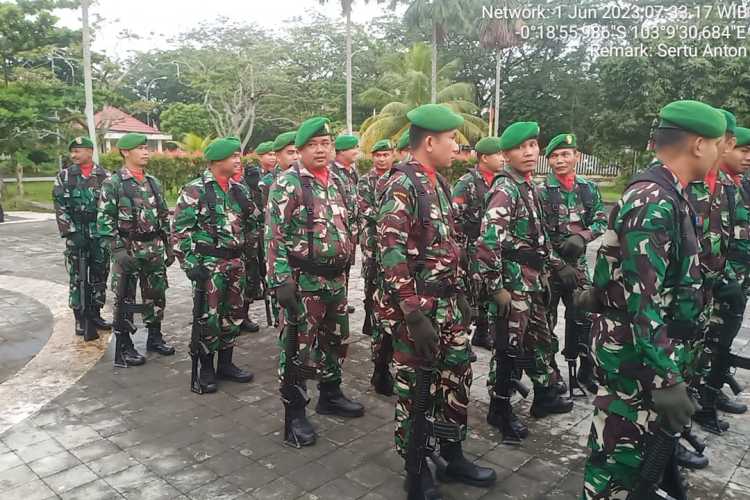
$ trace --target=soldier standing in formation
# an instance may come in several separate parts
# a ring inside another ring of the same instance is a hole
[[[427,385],[429,400],[423,409],[444,425],[457,429],[456,438],[439,440],[439,454],[447,464],[440,472],[445,479],[485,487],[496,481],[495,470],[478,466],[464,457],[461,442],[466,437],[467,411],[472,374],[467,327],[470,321],[471,310],[461,285],[461,249],[456,240],[450,192],[446,182],[436,170],[450,167],[455,143],[456,129],[463,124],[463,118],[442,106],[429,103],[407,113],[411,126],[409,134],[413,160],[395,167],[386,184],[377,222],[378,252],[384,277],[384,291],[379,309],[383,320],[393,325],[396,375],[395,387],[397,395],[395,440],[397,451],[407,462],[410,498],[440,498],[429,468],[423,458],[419,464],[409,464],[408,447],[423,445],[413,441],[415,402],[421,395],[416,392],[418,374],[426,371],[431,379]]]
[[[683,339],[685,324],[699,324],[703,312],[702,277],[699,259],[700,244],[693,223],[694,217],[686,192],[689,183],[704,178],[717,161],[727,122],[717,109],[696,101],[678,101],[665,106],[660,113],[661,122],[655,132],[656,158],[651,166],[631,182],[611,215],[597,258],[592,287],[576,299],[576,306],[595,313],[592,328],[594,359],[601,388],[594,400],[594,412],[589,439],[591,454],[586,464],[583,496],[588,499],[621,498],[638,488],[647,442],[645,436],[649,433],[663,442],[665,434],[671,440],[689,424],[696,407],[688,392],[679,348],[670,338]]]
[[[550,279],[551,299],[548,308],[549,327],[553,332],[557,321],[558,305],[561,299],[565,306],[565,346],[563,353],[570,366],[569,378],[570,396],[574,396],[574,388],[584,388],[592,394],[596,394],[597,386],[594,380],[593,363],[590,353],[591,314],[576,310],[573,301],[574,292],[590,287],[590,275],[586,259],[586,246],[604,233],[607,222],[607,216],[599,189],[596,184],[576,174],[576,166],[581,156],[577,148],[577,138],[573,133],[555,135],[544,150],[552,171],[540,186],[539,192],[544,218],[544,224],[553,250],[562,261],[574,268],[576,272],[575,289],[566,289],[557,274],[553,274]],[[580,370],[575,366],[580,358]]]
[[[161,328],[166,302],[166,291],[168,287],[166,268],[174,262],[174,257],[169,241],[169,213],[159,181],[145,171],[149,160],[149,152],[146,135],[129,133],[118,139],[117,146],[123,159],[123,167],[106,180],[102,186],[97,219],[97,231],[111,251],[113,267],[111,287],[115,294],[116,311],[122,309],[124,304],[135,301],[136,283],[140,282],[141,296],[146,308],[142,316],[148,331],[146,346],[147,351],[170,356],[176,351],[164,341]],[[123,367],[145,364],[146,358],[135,349],[131,336],[135,331],[131,319],[121,314],[114,321],[114,332],[116,336],[115,365]]]
[[[173,224],[174,249],[182,268],[193,283],[205,283],[208,333],[203,341],[209,351],[201,355],[200,381],[202,392],[211,393],[217,390],[216,378],[247,384],[253,379],[253,374],[236,366],[233,362],[233,348],[243,320],[243,292],[245,284],[245,264],[243,259],[244,239],[249,227],[258,227],[259,212],[244,184],[232,178],[241,161],[241,144],[235,137],[215,139],[203,152],[209,166],[200,176],[183,187],[177,202]],[[214,355],[217,351],[218,359],[214,371]]]
[[[85,321],[89,321],[98,329],[110,329],[111,325],[102,319],[101,312],[106,296],[106,282],[109,272],[109,248],[100,237],[96,227],[97,207],[103,183],[109,178],[109,173],[101,167],[93,163],[93,142],[87,137],[78,137],[71,141],[68,148],[74,165],[60,171],[55,180],[53,195],[57,223],[60,234],[66,241],[65,259],[70,281],[69,304],[74,312],[76,322],[75,329],[76,335],[86,335]],[[88,262],[88,276],[79,276],[79,259],[82,251]],[[81,280],[90,280],[91,296],[82,299]],[[87,340],[92,340],[98,338],[96,331],[90,331]],[[93,301],[87,311],[82,310],[82,303]]]
[[[314,444],[316,437],[315,430],[307,419],[305,410],[308,400],[305,380],[291,381],[291,373],[312,360],[319,383],[319,398],[316,410],[318,414],[358,417],[364,415],[364,406],[344,396],[341,389],[342,363],[346,356],[349,321],[346,309],[346,272],[355,243],[349,229],[349,213],[343,183],[329,168],[328,161],[332,142],[328,119],[316,116],[301,124],[293,144],[299,151],[300,161],[279,176],[271,188],[266,214],[266,235],[267,277],[280,305],[284,308],[284,328],[282,332],[279,373],[281,380],[281,392],[286,414],[285,440],[296,447]]]
[[[383,294],[382,272],[379,271],[377,254],[378,248],[376,227],[379,202],[390,170],[394,162],[393,147],[388,139],[375,142],[371,150],[372,158],[372,169],[360,178],[357,188],[359,213],[361,218],[362,234],[361,242],[362,258],[362,273],[365,283],[364,288],[365,322],[362,332],[371,336],[372,358],[374,369],[371,381],[375,392],[387,396],[393,395],[393,377],[390,371],[393,355],[393,345],[390,326],[380,319],[380,315],[375,309],[378,302],[377,294]]]
[[[409,134],[409,129],[407,128],[402,134],[399,139],[396,145],[395,152],[395,163],[399,163],[406,162],[409,158],[410,153]]]

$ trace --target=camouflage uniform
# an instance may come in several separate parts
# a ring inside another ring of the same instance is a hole
[[[416,356],[414,343],[409,334],[404,317],[413,311],[420,310],[432,321],[440,338],[439,348],[434,367],[438,375],[432,396],[433,408],[429,408],[435,419],[458,425],[465,439],[470,386],[472,381],[467,328],[462,325],[462,317],[456,301],[462,275],[460,264],[461,249],[457,241],[449,188],[441,176],[437,173],[437,184],[433,185],[418,162],[412,161],[406,165],[414,169],[417,182],[421,183],[429,201],[429,225],[422,227],[419,222],[417,189],[405,173],[395,170],[387,181],[379,210],[377,226],[378,250],[383,271],[385,292],[380,297],[379,311],[383,321],[392,326],[396,374],[395,387],[397,395],[395,441],[397,450],[404,459],[408,448],[410,421],[416,378],[416,368],[422,366],[423,360]],[[421,244],[425,250],[420,257]]]
[[[101,237],[106,239],[112,252],[124,248],[135,258],[136,264],[133,274],[140,282],[142,300],[146,307],[143,317],[144,323],[149,327],[156,327],[160,325],[163,318],[166,302],[165,293],[168,286],[165,262],[165,247],[164,238],[169,232],[169,213],[159,181],[147,173],[142,181],[138,181],[127,168],[123,167],[103,183],[98,212],[97,229]],[[114,261],[111,286],[117,294],[117,285],[123,274],[118,264]]]
[[[736,205],[733,230],[734,234],[729,244],[728,255],[728,262],[737,279],[742,286],[746,296],[750,296],[750,179],[742,178],[735,184],[737,189]]]
[[[98,309],[105,304],[106,283],[109,272],[109,248],[97,231],[96,216],[98,203],[103,183],[109,178],[109,172],[95,164],[89,177],[82,177],[80,166],[73,165],[57,174],[53,189],[53,197],[58,228],[61,236],[66,239],[65,257],[70,281],[69,306],[76,311],[80,308],[80,291],[78,283],[79,249],[71,239],[74,232],[84,232],[84,248],[88,256],[90,275],[93,282],[93,302]]]
[[[208,281],[206,301],[210,336],[205,341],[211,352],[227,349],[233,346],[243,319],[243,294],[246,283],[244,261],[242,257],[245,244],[245,234],[259,223],[259,211],[250,198],[250,194],[244,184],[230,179],[228,191],[224,191],[215,179],[211,171],[207,169],[203,174],[183,187],[177,202],[174,216],[173,233],[175,254],[186,272],[201,264],[211,273]],[[214,211],[209,207],[215,204]],[[214,194],[207,194],[210,189]]]
[[[346,341],[349,335],[349,323],[346,311],[346,268],[355,243],[349,231],[349,215],[341,180],[330,171],[327,186],[323,186],[306,167],[299,163],[280,174],[275,183],[271,186],[266,214],[266,228],[265,239],[267,262],[267,277],[270,288],[276,288],[289,281],[296,282],[299,299],[298,334],[300,359],[316,365],[320,382],[341,382],[341,365],[346,355]],[[311,184],[313,232],[307,233],[307,211],[303,198],[303,180]],[[335,278],[326,278],[300,268],[309,267],[328,266],[342,270]],[[286,363],[284,348],[287,341],[285,328],[280,338],[279,376],[283,379]],[[285,321],[293,320],[285,310]],[[308,243],[312,238],[312,249]]]
[[[245,309],[255,299],[262,298],[261,277],[259,254],[262,243],[264,216],[263,194],[261,186],[261,171],[259,165],[249,165],[244,168],[243,177],[243,183],[246,188],[256,212],[246,226],[245,243],[245,262],[247,278],[247,285],[245,289]],[[244,315],[247,316],[247,310]]]
[[[508,321],[507,350],[525,360],[527,374],[536,387],[548,387],[552,384],[553,372],[550,362],[558,348],[547,322],[546,296],[548,292],[546,274],[548,265],[559,266],[560,262],[549,252],[549,243],[542,222],[542,215],[537,189],[531,179],[527,180],[507,165],[504,169],[505,174],[496,176],[491,189],[487,196],[487,208],[481,225],[481,235],[477,243],[477,259],[480,273],[489,291],[493,294],[503,288],[509,291],[512,299]],[[497,346],[491,362],[487,384],[490,394],[494,394],[496,369],[495,355],[504,353],[506,346]],[[493,303],[490,312],[493,316],[497,316],[497,307]]]
[[[266,245],[262,241],[266,230],[265,227],[266,214],[268,203],[270,189],[280,174],[283,172],[277,164],[272,170],[263,174],[260,180],[259,185],[261,191],[262,201],[261,210],[263,214],[263,231],[260,237],[265,252]],[[270,294],[272,315],[275,326],[279,324],[279,306],[274,293],[272,291]],[[269,289],[271,288],[266,277],[266,284]],[[267,264],[268,257],[265,253],[264,256]]]
[[[636,182],[627,188],[611,216],[596,260],[593,283],[603,307],[603,314],[593,314],[593,353],[601,386],[594,400],[594,411],[589,440],[591,451],[585,470],[583,499],[622,498],[635,486],[643,458],[645,435],[653,430],[657,415],[650,407],[650,391],[669,387],[684,380],[668,330],[676,326],[677,332],[699,321],[702,313],[701,285],[702,279],[698,257],[698,241],[692,225],[693,216],[683,189],[674,175],[657,161],[653,165],[653,175],[658,176],[669,189],[652,181]]]
[[[335,161],[330,162],[330,170],[338,176],[341,180],[349,215],[348,220],[349,229],[353,243],[350,256],[349,268],[346,274],[346,278],[347,298],[348,296],[348,286],[350,270],[355,261],[356,255],[357,242],[359,241],[360,223],[358,211],[357,190],[359,179],[359,175],[354,164],[347,168]],[[348,305],[347,312],[353,312],[354,308]]]

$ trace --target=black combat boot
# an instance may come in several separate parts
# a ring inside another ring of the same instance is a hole
[[[238,367],[232,363],[233,351],[233,346],[219,351],[216,375],[218,379],[227,380],[242,383],[247,383],[252,381],[254,377],[254,374]]]
[[[348,305],[347,308],[347,313],[350,314],[354,313],[356,310],[356,308],[352,305]]]
[[[729,429],[729,423],[719,418],[717,410],[717,402],[719,390],[708,385],[702,385],[699,389],[699,403],[700,407],[693,416],[693,420],[701,426],[706,431],[717,435],[721,434]]]
[[[114,366],[117,367],[125,368],[129,366],[137,366],[145,364],[146,358],[135,349],[132,339],[130,334],[115,332],[116,340]]]
[[[175,348],[165,343],[162,334],[160,324],[155,324],[153,325],[148,325],[148,333],[146,346],[148,352],[155,352],[161,355],[167,356],[175,354]]]
[[[215,393],[217,390],[217,384],[214,366],[214,353],[200,354],[200,368],[198,381],[201,387],[201,393]]]
[[[573,401],[567,398],[562,398],[554,385],[548,386],[534,385],[534,397],[530,412],[531,416],[535,418],[542,418],[552,414],[563,414],[572,411],[573,407]]]
[[[487,423],[500,430],[503,435],[503,444],[520,444],[521,440],[526,438],[529,434],[528,428],[515,414],[510,403],[510,397],[495,396],[491,398],[489,410],[487,416]]]
[[[593,361],[590,356],[583,356],[579,358],[580,364],[576,378],[581,387],[590,393],[595,395],[598,390],[598,385],[594,379]]]
[[[285,444],[297,448],[313,445],[316,440],[316,433],[314,428],[307,418],[305,408],[309,401],[305,386],[296,386],[282,386],[281,395],[285,410],[285,431],[284,440]]]
[[[74,328],[75,335],[80,336],[84,336],[84,328],[81,319],[82,314],[80,309],[73,309],[75,321]]]
[[[729,398],[723,391],[719,390],[717,394],[716,406],[718,410],[728,413],[733,414],[742,414],[746,413],[748,409],[747,405],[740,403]]]
[[[371,383],[376,393],[386,396],[392,396],[394,393],[394,379],[389,370],[387,365],[376,364],[374,370],[371,380]]]
[[[705,469],[708,466],[709,462],[708,458],[702,455],[688,449],[678,442],[675,452],[675,457],[678,465],[693,470]]]
[[[495,483],[497,476],[495,470],[486,467],[482,467],[466,459],[462,451],[461,442],[441,442],[440,447],[440,455],[447,463],[446,467],[438,470],[438,478],[444,482],[458,482],[477,487],[488,487]]]
[[[556,360],[553,354],[550,364],[553,371],[552,380],[552,386],[556,388],[557,393],[562,395],[568,393],[568,387],[562,376],[556,361]]]
[[[112,323],[108,322],[102,318],[101,313],[101,307],[96,307],[94,316],[91,319],[92,322],[98,330],[111,330],[112,326]]]
[[[251,319],[248,314],[249,310],[249,301],[245,301],[243,308],[243,320],[240,326],[240,331],[250,333],[255,333],[259,331],[260,326]]]
[[[441,500],[443,499],[436,485],[431,471],[429,468],[425,459],[423,459],[419,475],[415,477],[408,473],[405,483],[405,489],[407,492],[407,500]]]
[[[489,335],[489,325],[486,317],[480,316],[476,322],[476,327],[473,334],[471,344],[475,346],[484,348],[490,351],[494,350],[494,335]]]
[[[323,382],[318,385],[319,391],[319,399],[316,408],[317,414],[330,415],[334,415],[344,417],[350,417],[352,418],[364,416],[364,408],[362,404],[351,400],[343,395],[339,382]]]

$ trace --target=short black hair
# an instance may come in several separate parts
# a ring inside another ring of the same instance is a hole
[[[656,150],[668,147],[678,146],[684,143],[689,138],[691,134],[684,130],[676,128],[657,128],[654,132],[654,146]]]
[[[435,136],[438,134],[436,132],[422,128],[412,124],[410,127],[409,136],[409,146],[412,151],[415,151],[424,140],[427,136]]]

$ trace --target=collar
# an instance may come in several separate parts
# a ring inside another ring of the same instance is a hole
[[[729,171],[726,165],[722,164],[720,167],[721,172],[724,178],[730,182],[738,186],[742,183],[743,174],[736,174]]]
[[[525,176],[513,169],[509,164],[503,167],[504,171],[509,174],[514,181],[519,184],[526,183],[531,184],[532,182],[533,173],[529,173],[529,175]]]
[[[141,182],[144,178],[149,177],[144,168],[143,174],[143,178],[140,179],[140,180],[136,178],[133,174],[127,167],[123,165],[120,170],[119,172],[122,180],[133,179],[137,181],[137,182]]]
[[[491,186],[496,173],[491,171],[492,170],[485,170],[477,166],[476,170],[478,173],[483,179],[485,183],[488,187]]]

